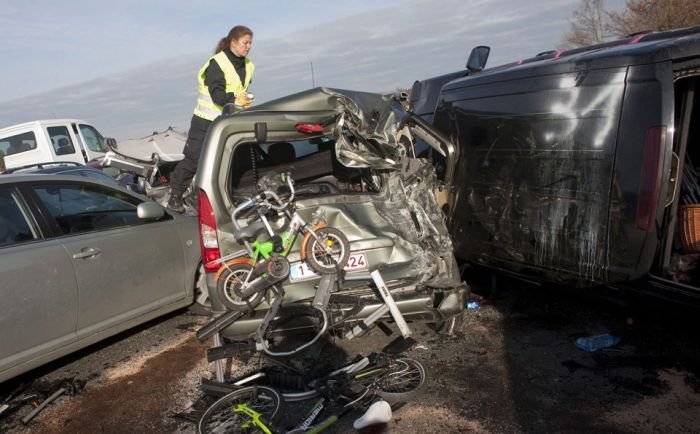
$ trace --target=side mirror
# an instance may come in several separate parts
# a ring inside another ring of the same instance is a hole
[[[485,67],[488,57],[490,53],[490,47],[486,46],[478,46],[473,48],[471,52],[467,61],[466,66],[470,73],[477,73],[482,71]]]
[[[157,220],[163,217],[165,213],[165,211],[163,207],[154,202],[142,202],[137,207],[137,215],[139,219],[144,220]]]
[[[254,127],[255,129],[255,138],[257,143],[260,144],[265,143],[267,138],[267,124],[264,122],[256,122]]]
[[[115,138],[107,137],[109,138],[105,138],[105,143],[108,148],[112,150],[117,149],[117,143]]]

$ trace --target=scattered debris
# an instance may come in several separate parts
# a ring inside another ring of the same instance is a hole
[[[67,391],[63,388],[59,388],[57,391],[47,398],[32,411],[26,416],[22,419],[22,423],[26,424],[30,421],[49,404],[61,395]]]
[[[585,337],[580,337],[576,339],[576,346],[581,349],[589,352],[593,352],[598,350],[604,348],[610,347],[615,345],[621,340],[616,336],[609,334],[601,334],[593,336]]]

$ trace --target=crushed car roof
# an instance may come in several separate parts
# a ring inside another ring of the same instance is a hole
[[[244,113],[273,112],[328,112],[327,125],[336,124],[336,149],[339,162],[348,167],[370,167],[378,169],[400,169],[400,158],[404,151],[397,138],[401,123],[408,114],[399,102],[391,95],[336,89],[320,87],[267,102],[245,111]],[[344,133],[339,131],[344,127]]]

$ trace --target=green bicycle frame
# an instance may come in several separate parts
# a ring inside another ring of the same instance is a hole
[[[263,241],[265,242],[256,241],[250,244],[253,249],[253,254],[251,257],[253,263],[257,263],[261,256],[265,259],[269,259],[273,252],[274,246],[272,241]],[[297,233],[284,232],[281,236],[284,249],[281,256],[287,256],[296,239]]]
[[[243,414],[251,418],[249,420],[243,423],[240,426],[245,429],[252,428],[253,425],[260,429],[263,433],[268,434],[273,434],[272,430],[266,426],[262,419],[262,414],[252,409],[245,403],[240,403],[242,404],[237,404],[234,408],[234,412]]]

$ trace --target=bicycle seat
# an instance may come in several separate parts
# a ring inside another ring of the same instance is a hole
[[[392,416],[392,412],[390,404],[388,402],[381,400],[372,404],[362,416],[354,421],[353,426],[357,431],[367,427],[380,424],[384,424],[390,421]]]
[[[266,228],[263,222],[259,220],[242,228],[238,230],[233,233],[235,240],[240,243],[244,241],[248,241],[251,242],[258,238],[257,237],[266,232]]]

